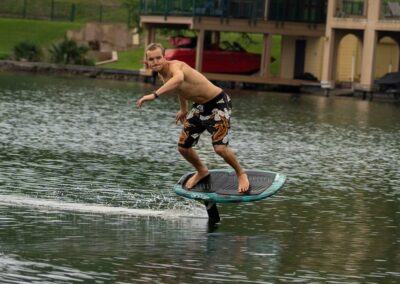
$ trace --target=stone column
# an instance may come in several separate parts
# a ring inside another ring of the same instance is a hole
[[[270,73],[271,55],[272,39],[272,35],[268,34],[264,34],[263,37],[263,45],[261,62],[260,71],[260,76],[263,77],[270,77]]]
[[[334,66],[336,63],[334,59],[335,49],[336,45],[335,33],[332,27],[332,21],[334,16],[335,16],[337,4],[336,1],[330,0],[328,3],[327,17],[326,30],[324,38],[324,48],[323,63],[322,72],[321,85],[323,88],[328,90],[334,87],[334,70],[335,70]]]
[[[216,46],[220,44],[220,32],[218,31],[213,31],[212,34],[212,44]]]
[[[202,72],[203,54],[204,41],[205,29],[204,31],[203,29],[198,31],[197,43],[196,50],[196,54],[195,69],[199,71],[200,72]]]
[[[156,29],[152,27],[147,27],[145,31],[145,42],[144,44],[146,48],[150,43],[156,42],[155,41],[156,33]]]
[[[366,27],[364,31],[363,47],[362,56],[361,77],[360,86],[363,90],[368,92],[372,91],[374,79],[375,59],[375,55],[377,47],[377,36],[376,25],[379,20],[380,10],[380,1],[373,0],[369,0],[367,10],[368,19]]]
[[[156,29],[150,26],[146,26],[145,32],[144,45],[145,48],[151,43],[155,42],[156,33]],[[141,74],[145,75],[146,76],[151,76],[152,74],[152,73],[151,69],[149,69],[146,63],[146,55],[144,52],[143,59],[143,65],[142,69],[140,69]]]

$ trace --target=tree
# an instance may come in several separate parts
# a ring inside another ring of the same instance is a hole
[[[136,27],[138,30],[139,32],[140,26],[140,17],[139,12],[140,8],[140,4],[138,0],[124,0],[122,6],[128,10],[128,23],[129,27]]]

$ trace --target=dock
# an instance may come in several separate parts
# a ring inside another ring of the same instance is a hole
[[[293,87],[312,86],[318,87],[320,84],[319,82],[293,79],[274,77],[257,76],[239,75],[226,74],[208,73],[203,73],[208,79],[217,81],[232,82],[248,83],[268,85],[272,85],[289,86]]]
[[[42,73],[62,74],[79,75],[91,78],[99,78],[131,81],[152,82],[154,85],[156,81],[156,76],[153,76],[151,70],[124,70],[91,66],[67,65],[52,64],[39,62],[24,62],[8,60],[0,60],[0,70],[11,71]],[[320,82],[301,80],[274,77],[268,77],[256,75],[253,76],[243,75],[223,74],[211,73],[203,73],[209,80],[232,83],[244,83],[276,86],[299,87],[320,87]]]

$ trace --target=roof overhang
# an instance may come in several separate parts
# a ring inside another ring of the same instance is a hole
[[[214,17],[195,17],[175,16],[153,15],[141,15],[140,20],[141,26],[147,28],[162,28],[179,29],[202,30],[228,32],[262,33],[300,36],[321,37],[325,35],[325,24],[302,23],[294,22],[278,22],[259,20],[233,19]]]

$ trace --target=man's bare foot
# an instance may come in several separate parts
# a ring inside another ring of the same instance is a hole
[[[185,187],[188,189],[192,189],[200,180],[209,175],[208,169],[205,170],[199,171],[194,174],[194,175],[189,178],[185,184]]]
[[[238,192],[241,193],[246,193],[249,189],[250,185],[247,174],[245,173],[243,173],[238,175]]]

